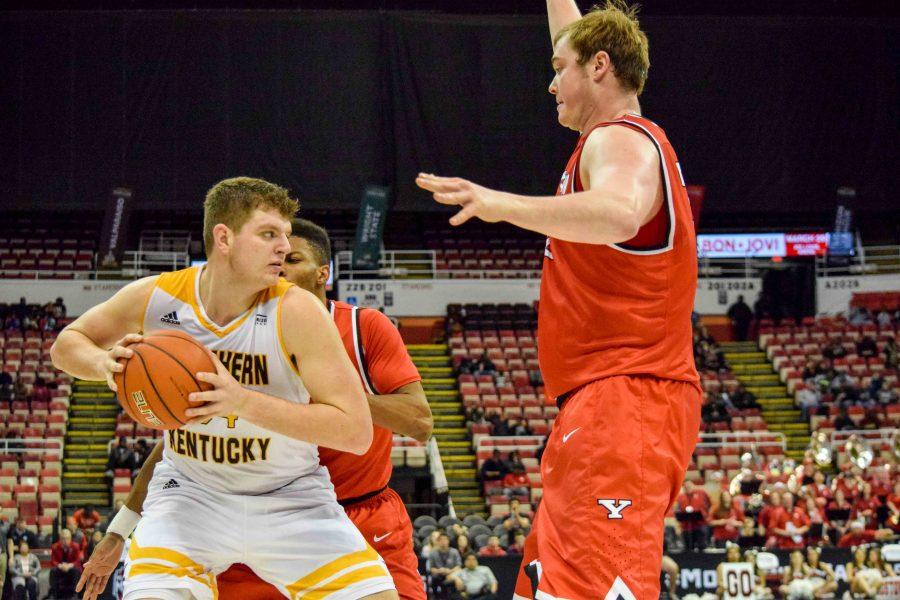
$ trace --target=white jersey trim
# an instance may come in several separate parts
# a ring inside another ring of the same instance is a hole
[[[627,254],[638,255],[650,255],[661,254],[669,251],[674,248],[674,242],[676,226],[674,199],[671,182],[662,147],[659,142],[651,132],[646,127],[639,123],[628,119],[621,119],[610,123],[631,125],[639,128],[652,140],[658,152],[661,163],[661,168],[664,178],[666,201],[669,218],[669,231],[666,245],[661,248],[643,250],[631,249],[625,248],[618,244],[608,244],[613,249]]]

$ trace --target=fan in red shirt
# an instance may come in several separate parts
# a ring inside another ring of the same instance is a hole
[[[709,524],[712,531],[712,537],[717,546],[724,547],[726,542],[736,542],[740,534],[740,529],[743,524],[744,513],[728,491],[723,491],[717,504],[709,514]]]
[[[548,90],[556,97],[558,122],[581,134],[553,196],[531,197],[491,190],[463,179],[420,173],[415,182],[442,204],[461,207],[449,222],[458,226],[475,217],[488,222],[504,221],[547,236],[540,291],[538,355],[547,393],[561,407],[541,460],[543,495],[526,547],[515,592],[517,598],[653,598],[659,595],[665,513],[678,494],[699,432],[702,390],[693,360],[691,318],[697,279],[696,240],[689,200],[676,153],[662,128],[640,114],[639,97],[649,72],[649,45],[633,10],[613,1],[582,16],[574,0],[547,1],[555,75]]]
[[[502,556],[506,556],[507,552],[500,546],[499,538],[500,537],[493,535],[488,538],[487,544],[477,551],[479,556],[487,556],[491,557]]]
[[[782,493],[776,490],[769,493],[768,503],[760,511],[757,517],[759,525],[763,527],[767,536],[772,536],[771,532],[777,525],[784,510],[782,503]]]
[[[51,597],[56,598],[67,598],[75,595],[75,587],[81,572],[82,564],[82,551],[80,547],[72,542],[72,534],[68,529],[62,528],[59,534],[59,541],[51,545],[51,564],[50,581]]]
[[[775,518],[771,532],[774,536],[775,545],[780,549],[796,549],[805,547],[804,538],[810,527],[810,520],[803,508],[795,505],[795,500],[792,493],[788,492],[781,497],[784,507]]]
[[[703,550],[706,545],[706,534],[711,504],[709,497],[705,490],[701,487],[697,487],[689,480],[684,482],[682,493],[675,499],[676,512],[700,514],[701,518],[697,520],[687,520],[680,523],[686,549]]]
[[[877,525],[877,513],[878,509],[882,504],[878,498],[873,496],[871,483],[864,483],[861,494],[853,503],[853,509],[851,513],[851,520],[862,519],[865,523],[867,528],[874,529]]]
[[[358,456],[325,448],[319,448],[320,463],[328,469],[339,502],[370,544],[385,560],[401,599],[422,600],[426,598],[412,541],[413,528],[402,500],[388,485],[392,470],[391,453],[393,431],[424,441],[430,437],[432,420],[419,373],[409,356],[397,329],[385,315],[374,309],[361,309],[341,302],[327,301],[325,293],[331,255],[327,231],[306,220],[296,219],[292,222],[291,249],[285,260],[284,275],[287,280],[317,295],[330,311],[352,362],[359,372],[368,396],[375,426],[374,441],[365,455]],[[220,595],[225,598],[283,599],[283,595],[243,565],[234,565],[217,578]]]

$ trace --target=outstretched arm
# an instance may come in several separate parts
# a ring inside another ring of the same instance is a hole
[[[656,213],[662,206],[660,157],[653,143],[643,134],[621,125],[599,128],[590,134],[583,149],[581,171],[586,191],[550,197],[522,196],[488,189],[463,179],[421,174],[415,179],[418,186],[431,192],[438,203],[462,207],[450,220],[451,225],[458,226],[475,216],[486,222],[502,221],[561,240],[599,245],[621,243],[631,239]]]
[[[581,18],[581,14],[574,0],[547,0],[548,21],[550,31],[551,45],[555,39],[558,32],[563,28],[573,22]]]

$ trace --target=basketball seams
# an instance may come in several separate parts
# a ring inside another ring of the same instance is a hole
[[[122,406],[131,418],[136,421],[140,420],[135,417],[136,413],[129,409],[131,402],[130,396],[128,395],[127,388],[127,378],[126,376],[128,365],[130,361],[126,360],[123,365],[123,370],[121,374],[122,400],[123,398]]]
[[[170,358],[184,370],[195,384],[198,392],[206,391],[201,388],[200,383],[196,378],[194,373],[191,372],[181,361],[168,351],[161,347],[148,342],[144,340],[144,344],[157,350],[168,356]],[[170,337],[168,338],[178,337],[178,339],[184,339],[177,336],[160,336],[163,337]]]
[[[156,394],[162,405],[172,418],[181,425],[185,425],[187,423],[175,416],[159,392],[153,380],[147,367],[146,361],[136,348],[134,352],[136,356],[140,358],[147,380],[150,384]],[[146,345],[153,347],[150,343]]]

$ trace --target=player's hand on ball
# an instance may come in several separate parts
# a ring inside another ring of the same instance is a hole
[[[461,206],[461,210],[450,219],[450,224],[456,226],[463,224],[471,218],[476,217],[486,222],[496,222],[504,219],[503,213],[509,198],[508,194],[483,187],[461,178],[440,177],[432,174],[420,173],[416,179],[416,184],[420,187],[433,193],[434,199],[441,204]]]
[[[104,590],[110,576],[117,567],[124,548],[124,541],[119,535],[111,534],[106,534],[100,542],[96,545],[90,558],[84,565],[84,569],[76,587],[76,592],[84,591],[83,600],[95,600]]]
[[[133,355],[133,351],[126,346],[143,341],[143,336],[139,334],[128,334],[120,340],[115,343],[112,348],[108,351],[103,360],[103,366],[105,373],[108,386],[113,392],[117,392],[117,386],[114,380],[114,374],[124,372],[124,364],[117,361],[122,358],[128,359]]]
[[[235,415],[239,417],[243,415],[243,410],[247,396],[247,390],[241,386],[215,355],[210,353],[216,368],[216,373],[201,372],[194,375],[198,380],[212,385],[213,389],[208,391],[191,393],[188,399],[195,407],[187,410],[184,415],[191,419],[188,424],[199,424],[213,417]]]

